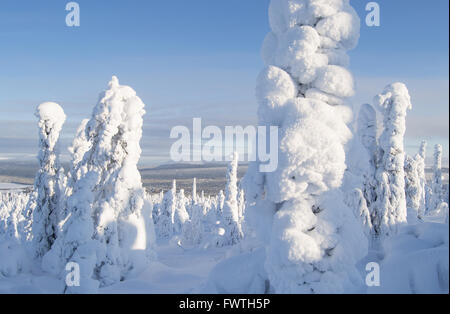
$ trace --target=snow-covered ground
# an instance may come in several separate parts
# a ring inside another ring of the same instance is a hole
[[[210,272],[215,265],[225,258],[228,248],[217,248],[205,250],[199,249],[185,249],[173,244],[165,244],[157,248],[158,259],[150,263],[146,270],[138,276],[112,286],[101,289],[99,292],[103,294],[188,294],[200,292],[205,285]],[[62,281],[55,278],[44,274],[35,269],[33,274],[21,274],[17,277],[7,278],[0,276],[0,294],[19,294],[61,293],[64,287]]]
[[[165,245],[157,248],[158,260],[151,263],[147,269],[136,278],[100,290],[100,293],[126,294],[133,293],[142,294],[140,293],[161,294],[188,294],[200,292],[207,280],[209,273],[215,265],[225,257],[227,249],[221,248],[215,248],[210,250],[194,249],[191,250],[172,245]]]
[[[231,248],[185,249],[174,244],[165,244],[158,246],[157,251],[158,258],[149,264],[146,270],[134,278],[130,278],[126,281],[98,290],[102,294],[186,294],[209,293],[244,293],[247,281],[256,270],[248,268],[253,262],[244,255],[227,260]],[[448,293],[448,259],[448,225],[442,224],[439,217],[426,219],[435,222],[428,222],[421,225],[406,228],[402,233],[391,241],[389,246],[393,252],[382,253],[373,249],[357,266],[363,277],[365,276],[365,265],[370,262],[376,262],[380,264],[380,287],[369,287],[362,286],[355,292],[372,294],[385,293]],[[0,277],[0,294],[30,294],[61,293],[64,288],[62,281],[43,273],[37,269],[33,269],[31,273],[22,273],[15,277]],[[216,266],[220,273],[216,271],[211,278],[222,282],[220,286],[233,290],[217,291],[209,277],[211,272]],[[247,272],[236,278],[235,273],[238,273],[247,268]]]

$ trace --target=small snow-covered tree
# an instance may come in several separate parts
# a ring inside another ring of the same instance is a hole
[[[225,195],[223,191],[224,190],[220,190],[218,195],[217,198],[216,211],[218,216],[221,216],[222,214],[223,209],[225,202]]]
[[[190,217],[190,220],[184,223],[183,228],[182,241],[183,245],[188,245],[193,246],[201,244],[204,239],[204,207],[203,209],[204,204],[197,203],[197,204],[192,205],[192,213]]]
[[[207,200],[206,199],[204,191],[202,189],[200,196],[200,202],[203,203]]]
[[[30,194],[26,192],[8,192],[4,193],[0,192],[0,242],[11,241],[19,244],[24,242],[27,238],[26,230],[21,229],[21,223],[26,219],[23,215],[24,209],[29,202]]]
[[[241,226],[245,216],[245,193],[244,189],[239,187],[238,195],[237,200],[238,198],[238,212],[239,220],[241,224]]]
[[[419,149],[419,154],[425,161],[427,154],[427,145],[428,145],[426,141],[424,141],[426,140],[422,141]]]
[[[279,131],[279,162],[276,171],[267,173],[261,170],[261,162],[251,163],[245,179],[247,208],[246,215],[251,221],[252,228],[266,249],[265,267],[273,291],[277,293],[309,293],[342,292],[352,285],[358,276],[355,263],[367,254],[368,243],[361,226],[351,209],[344,204],[344,194],[340,189],[346,168],[345,146],[352,134],[347,125],[352,115],[345,99],[354,94],[353,77],[347,69],[349,59],[346,52],[356,46],[359,36],[359,18],[347,0],[338,1],[316,0],[272,0],[269,9],[270,23],[272,31],[265,39],[262,54],[267,67],[259,76],[257,90],[259,125],[264,126],[277,126]]]
[[[419,213],[419,218],[421,218],[425,215],[426,209],[426,189],[427,185],[426,172],[426,153],[427,143],[426,141],[422,141],[419,151],[415,158],[417,165],[417,169],[419,180],[419,188],[420,202],[418,211]]]
[[[449,203],[449,184],[445,184],[443,188],[444,192],[443,194],[444,196],[444,203],[445,201],[448,205]]]
[[[58,144],[59,136],[66,118],[63,110],[58,104],[51,102],[46,102],[38,106],[35,115],[39,120],[38,124],[39,128],[39,153],[38,157],[39,165],[39,169],[36,176],[34,185],[35,193],[35,198],[32,198],[32,202],[35,202],[32,214],[32,245],[34,256],[40,259],[49,251],[59,234],[59,223],[64,218],[61,214],[62,210],[61,206],[64,199],[64,171],[61,166],[59,160]]]
[[[405,163],[404,167],[405,175],[405,189],[406,197],[407,215],[407,219],[408,223],[416,223],[419,216],[419,212],[421,200],[421,193],[420,180],[418,168],[419,164],[418,163],[419,157],[421,160],[420,154],[415,158],[408,156],[405,157]]]
[[[158,196],[155,195],[155,199],[153,199],[153,204],[154,204],[153,208],[152,215],[156,230],[157,230],[157,226],[159,221],[159,217],[161,216],[162,212],[162,205],[164,197],[164,192],[161,190]]]
[[[197,179],[195,178],[193,179],[192,196],[192,204],[194,204],[194,205],[198,203],[197,186]]]
[[[173,221],[173,217],[176,210],[177,202],[177,191],[176,180],[173,180],[172,185],[172,189],[165,193],[160,206],[160,211],[156,228],[157,235],[159,239],[170,239],[174,233]]]
[[[431,185],[431,196],[428,211],[432,211],[437,210],[444,201],[442,175],[442,146],[438,144],[435,147],[434,155],[433,174]]]
[[[239,217],[237,182],[237,175],[239,156],[237,152],[235,152],[227,170],[227,181],[225,197],[222,213],[221,225],[225,231],[225,234],[219,238],[218,245],[221,246],[236,245],[243,237],[243,235]]]
[[[174,234],[179,235],[182,233],[184,224],[188,221],[189,221],[189,215],[186,209],[186,205],[188,202],[183,189],[180,189],[177,199],[174,212],[172,214],[172,222],[174,230]]]
[[[375,97],[374,101],[382,113],[384,118],[384,130],[379,140],[378,165],[376,176],[378,183],[376,192],[377,194],[377,200],[372,212],[372,221],[376,235],[380,237],[387,236],[397,233],[399,227],[407,222],[407,213],[405,189],[405,184],[404,163],[405,159],[404,144],[404,136],[406,129],[406,119],[407,111],[412,108],[409,92],[404,84],[400,83],[395,83],[386,87],[382,94]]]
[[[151,217],[152,205],[145,192],[137,166],[141,152],[139,143],[142,135],[144,104],[132,88],[120,85],[117,78],[113,77],[106,92],[100,95],[100,99],[93,111],[92,116],[86,127],[86,137],[91,146],[80,162],[80,166],[85,168],[79,179],[74,185],[72,194],[67,201],[68,209],[68,216],[63,225],[63,232],[54,244],[50,252],[45,256],[42,264],[44,269],[53,273],[64,275],[66,263],[73,262],[80,264],[81,276],[81,287],[66,287],[65,292],[94,292],[99,286],[106,286],[118,282],[139,271],[153,255],[154,231]]]

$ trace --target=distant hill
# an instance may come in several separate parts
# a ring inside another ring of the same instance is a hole
[[[191,193],[192,187],[192,181],[194,177],[197,178],[198,190],[200,193],[203,189],[206,194],[216,194],[225,188],[226,178],[225,179],[227,163],[170,163],[151,168],[147,167],[140,168],[142,179],[145,187],[152,193],[159,193],[161,190],[166,191],[171,188],[173,179],[177,180],[178,189],[184,189],[187,194]],[[32,185],[37,169],[37,161],[29,162],[18,162],[6,160],[0,160],[0,182],[27,185]],[[240,178],[246,173],[248,166],[241,163],[238,174]],[[443,168],[444,178],[444,183],[448,185],[449,179],[449,167]],[[431,179],[433,173],[432,168],[426,168],[427,179]],[[69,163],[62,163],[65,169],[69,168]]]

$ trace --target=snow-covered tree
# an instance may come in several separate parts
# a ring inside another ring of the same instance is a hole
[[[202,189],[200,196],[200,202],[203,203],[207,200],[206,199],[204,191]]]
[[[160,213],[158,217],[158,222],[156,228],[158,237],[161,239],[169,239],[175,235],[181,235],[183,230],[183,226],[189,219],[189,215],[186,209],[186,205],[188,205],[188,200],[184,194],[184,190],[180,190],[177,195],[177,187],[176,180],[173,180],[172,189],[165,193],[162,202],[160,206]]]
[[[240,223],[242,224],[245,214],[245,192],[243,188],[239,187],[238,196],[237,198],[238,202],[238,214]]]
[[[442,146],[438,144],[435,147],[434,155],[433,174],[431,185],[431,192],[432,192],[430,201],[428,211],[433,211],[439,208],[444,201],[444,194],[442,178]]]
[[[372,225],[371,216],[367,202],[366,198],[364,197],[364,193],[359,189],[356,188],[346,195],[345,203],[351,208],[354,209],[354,213],[357,218],[359,218],[361,224],[364,232],[367,238],[370,238],[372,231],[373,226]]]
[[[360,108],[356,122],[356,134],[349,144],[346,159],[347,167],[342,188],[346,195],[344,199],[346,205],[353,209],[354,213],[358,217],[366,235],[371,241],[371,230],[372,226],[371,219],[371,209],[376,200],[375,188],[377,184],[375,179],[376,165],[377,137],[377,121],[376,112],[372,106],[368,104],[363,104]]]
[[[417,165],[417,169],[419,180],[419,188],[420,202],[418,211],[419,213],[419,218],[421,218],[425,215],[426,209],[426,189],[427,185],[426,172],[426,153],[427,143],[426,141],[422,141],[419,152],[415,158]]]
[[[407,222],[407,213],[405,189],[405,183],[404,164],[405,160],[404,143],[404,136],[406,129],[406,119],[407,111],[412,108],[409,92],[404,84],[400,83],[395,83],[386,87],[382,94],[375,97],[374,101],[383,115],[384,130],[379,140],[378,165],[376,176],[378,183],[376,192],[377,194],[377,202],[374,206],[372,213],[372,221],[376,235],[380,237],[387,236],[397,233],[399,227]]]
[[[165,193],[160,206],[160,211],[156,227],[156,232],[159,239],[170,239],[174,233],[173,224],[173,216],[176,210],[177,202],[177,191],[176,180],[173,180],[172,185],[172,189]]]
[[[444,198],[444,203],[445,201],[448,205],[449,203],[449,184],[445,184],[443,188],[444,190],[444,194],[443,192]]]
[[[192,205],[192,213],[189,221],[185,222],[183,228],[182,240],[182,244],[185,245],[193,246],[201,244],[204,239],[205,234],[204,227],[204,207],[203,209],[204,204],[196,204]]]
[[[227,177],[227,181],[224,205],[223,205],[221,225],[225,231],[225,234],[219,238],[218,245],[221,246],[236,245],[243,237],[243,235],[239,217],[238,198],[238,194],[237,187],[238,189],[237,175],[239,156],[237,152],[235,152],[231,161],[228,167],[226,177]]]
[[[29,202],[30,194],[26,192],[8,192],[4,193],[0,192],[0,242],[9,241],[20,243],[27,239],[26,229],[21,229],[21,223],[23,223],[25,219],[23,215],[24,209]]]
[[[188,221],[189,221],[189,215],[186,209],[186,206],[188,202],[188,200],[185,196],[184,190],[180,189],[177,199],[175,210],[172,214],[172,222],[174,230],[174,234],[179,235],[182,233],[184,224]]]
[[[221,216],[222,214],[223,209],[225,202],[225,195],[223,191],[224,190],[220,190],[218,195],[217,198],[216,211],[218,216]]]
[[[408,156],[405,157],[405,163],[404,167],[405,175],[405,189],[406,197],[407,215],[407,219],[408,223],[416,223],[419,216],[420,218],[419,211],[421,203],[421,193],[420,180],[418,168],[419,164],[418,161],[423,158],[419,155],[415,158]]]
[[[162,211],[162,205],[164,197],[164,192],[161,190],[159,194],[160,195],[154,196],[154,199],[152,199],[152,203],[154,204],[152,213],[153,221],[155,225],[155,229],[157,232],[157,227],[159,220],[160,215],[161,217]]]
[[[39,120],[38,124],[39,128],[39,152],[38,156],[39,166],[34,185],[35,195],[32,199],[34,209],[32,213],[32,245],[34,256],[40,258],[48,252],[55,241],[59,234],[59,223],[64,218],[61,214],[62,210],[61,206],[64,199],[64,171],[61,166],[59,160],[58,142],[60,133],[66,118],[63,110],[58,104],[51,102],[48,102],[38,105],[35,115]]]
[[[192,204],[194,204],[194,205],[198,203],[197,186],[197,179],[195,178],[193,179],[192,196]]]
[[[377,164],[376,166],[377,146],[377,122],[375,109],[370,104],[363,104],[361,107],[358,117],[358,132],[359,138],[363,146],[366,150],[369,159],[366,170],[363,175],[364,179],[363,186],[363,194],[369,208],[369,210],[376,199],[375,191],[376,187],[375,175]],[[355,156],[355,158],[360,158],[360,156]]]
[[[71,181],[70,184],[72,187],[76,181],[81,178],[82,175],[81,170],[79,166],[83,159],[85,154],[91,147],[91,143],[88,139],[86,135],[90,133],[86,129],[90,119],[84,119],[81,123],[77,130],[75,137],[72,143],[71,147],[69,147],[69,151],[72,157],[72,161],[71,166],[69,173]]]
[[[259,124],[263,126],[279,126],[279,161],[277,171],[266,173],[261,170],[261,162],[252,163],[245,178],[247,206],[246,213],[267,254],[265,266],[272,289],[277,293],[308,293],[341,292],[359,278],[355,265],[367,252],[368,244],[361,225],[350,208],[344,204],[344,194],[340,189],[346,168],[345,145],[352,136],[347,124],[351,119],[351,110],[346,105],[346,99],[354,94],[353,76],[346,68],[349,62],[347,51],[354,48],[358,42],[360,21],[356,13],[347,0],[339,1],[315,0],[271,0],[269,12],[272,32],[266,37],[263,47],[263,58],[267,66],[259,76],[257,90]]]
[[[422,141],[419,149],[419,154],[424,160],[426,159],[427,151],[427,145],[428,145],[426,141],[424,141],[426,140]]]
[[[139,271],[153,255],[154,231],[151,217],[152,205],[146,195],[137,166],[141,152],[139,143],[142,135],[144,104],[132,88],[119,85],[118,78],[112,77],[108,90],[101,94],[98,102],[86,127],[86,137],[90,144],[90,148],[84,155],[80,165],[86,169],[73,187],[73,192],[67,201],[68,209],[68,216],[63,225],[63,232],[54,244],[50,252],[45,256],[42,264],[44,269],[53,273],[64,275],[66,263],[74,262],[79,264],[81,272],[81,287],[66,287],[65,292],[94,292],[99,286],[106,286],[118,282]]]

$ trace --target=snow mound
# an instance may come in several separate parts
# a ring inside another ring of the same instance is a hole
[[[207,282],[201,291],[201,293],[236,294],[262,294],[268,292],[267,281],[267,275],[263,263],[265,256],[265,249],[259,249],[252,252],[239,255],[232,257],[221,262],[214,267],[210,274]]]
[[[31,271],[31,261],[28,256],[23,246],[20,245],[14,241],[0,241],[0,279],[3,277],[12,277],[17,276],[19,273]]]
[[[449,232],[448,225],[436,223],[423,223],[403,228],[399,234],[391,239],[385,242],[386,257],[380,266],[381,272],[381,286],[370,288],[368,293],[423,294],[449,294]]]

